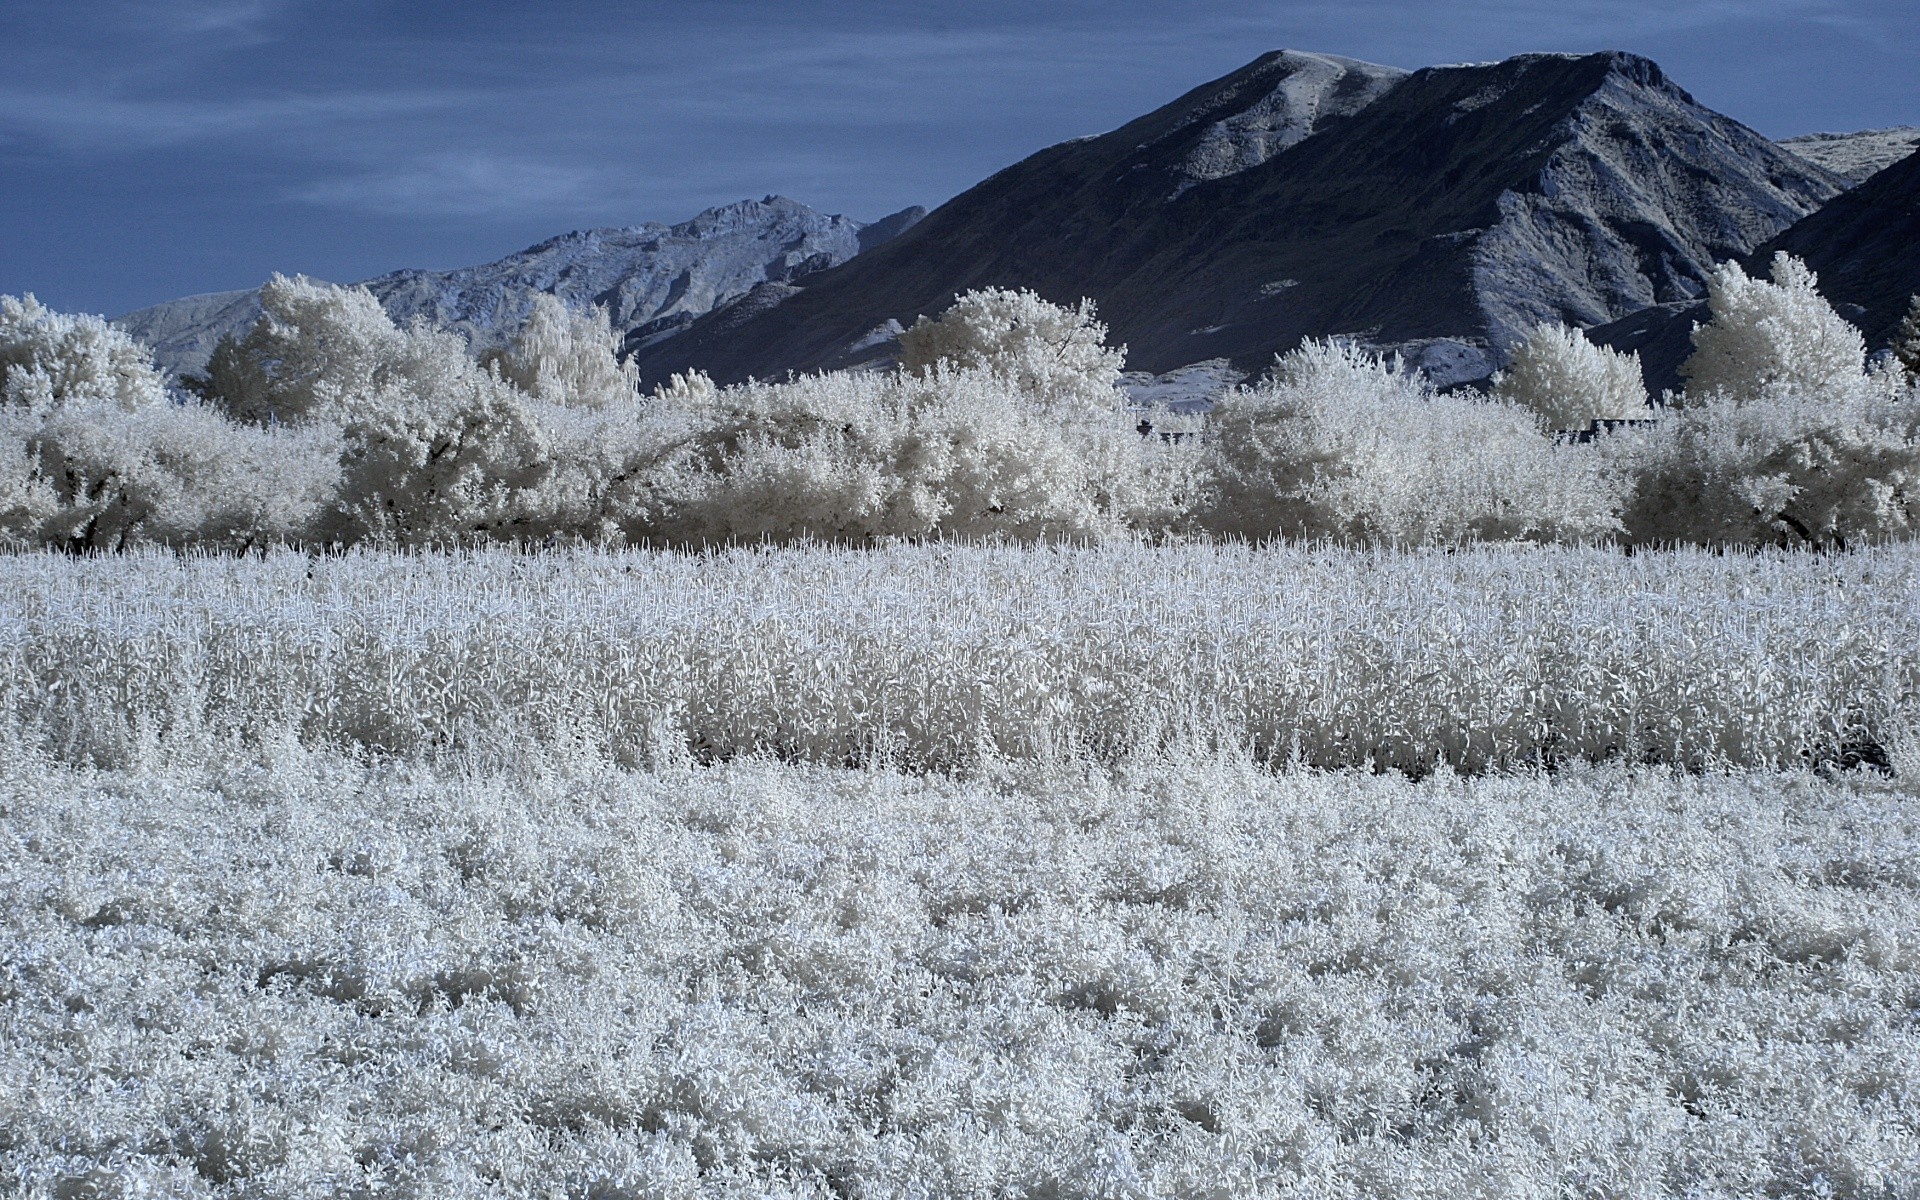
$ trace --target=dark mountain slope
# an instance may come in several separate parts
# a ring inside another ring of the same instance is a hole
[[[1863,329],[1870,351],[1888,345],[1914,294],[1920,293],[1920,152],[1915,152],[1836,198],[1745,256],[1743,264],[1750,274],[1765,274],[1775,253],[1783,250],[1805,260],[1819,276],[1819,290],[1843,315]],[[1655,391],[1680,388],[1679,367],[1691,353],[1691,328],[1710,316],[1703,303],[1654,307],[1588,331],[1595,342],[1640,353],[1649,387]]]
[[[1820,275],[1820,291],[1865,332],[1870,348],[1887,345],[1915,293],[1920,291],[1920,150],[1876,174],[1767,243],[1754,257],[1765,262],[1780,249],[1804,259]]]
[[[1343,334],[1405,350],[1443,382],[1486,375],[1512,340],[1538,319],[1588,324],[1697,294],[1712,262],[1745,253],[1840,191],[1840,179],[1696,103],[1647,60],[1624,54],[1528,55],[1494,64],[1426,69],[1410,75],[1326,56],[1277,53],[1106,136],[1052,147],[981,183],[887,246],[819,276],[748,317],[713,314],[676,339],[636,355],[650,378],[697,365],[725,380],[842,365],[861,356],[848,350],[891,319],[907,324],[973,286],[1028,286],[1057,301],[1091,295],[1136,367],[1158,371],[1221,356],[1255,370],[1305,336]]]

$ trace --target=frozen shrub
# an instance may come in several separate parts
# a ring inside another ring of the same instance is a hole
[[[6,398],[0,428],[0,534],[15,544],[43,544],[69,549],[119,548],[146,541],[240,547],[295,539],[304,532],[329,494],[335,470],[326,437],[238,427],[204,404],[174,404],[146,348],[97,317],[53,313],[31,298],[0,297],[0,391]]]
[[[569,407],[603,407],[634,399],[638,388],[638,369],[619,360],[620,338],[603,307],[577,313],[552,294],[537,293],[528,320],[505,351],[494,351],[483,357],[484,364],[496,366],[504,378],[539,401]]]
[[[1617,528],[1615,489],[1586,447],[1557,447],[1535,414],[1512,403],[1467,395],[1436,395],[1416,371],[1344,344],[1311,341],[1279,360],[1268,381],[1230,393],[1215,418],[1213,440],[1215,482],[1201,522],[1213,530],[1248,537],[1276,536],[1419,544],[1510,538],[1581,540],[1604,536]]]
[[[1624,515],[1631,539],[1642,542],[1680,541],[1718,545],[1774,542],[1832,548],[1910,536],[1920,525],[1920,450],[1915,443],[1920,407],[1898,372],[1885,368],[1865,371],[1863,337],[1816,292],[1813,273],[1784,253],[1774,259],[1772,282],[1750,279],[1733,263],[1716,270],[1709,281],[1713,321],[1694,330],[1695,353],[1682,370],[1690,381],[1685,403],[1659,428],[1613,439],[1607,453],[1635,485]]]
[[[1585,429],[1594,419],[1633,419],[1651,415],[1638,354],[1624,354],[1592,343],[1578,329],[1542,322],[1514,350],[1508,370],[1494,377],[1494,397],[1537,412],[1553,430]]]
[[[1717,391],[1741,400],[1749,400],[1771,391],[1789,391],[1827,400],[1857,390],[1863,377],[1864,342],[1859,331],[1838,314],[1816,290],[1817,276],[1801,261],[1781,251],[1772,261],[1771,282],[1748,277],[1736,262],[1728,262],[1710,272],[1708,280],[1711,320],[1693,331],[1694,354],[1680,368],[1690,400]]]
[[[984,368],[1003,376],[1023,394],[1049,401],[1078,402],[1098,410],[1113,407],[1116,387],[1125,362],[1125,348],[1106,347],[1107,327],[1097,319],[1095,304],[1084,298],[1073,309],[1050,303],[1031,291],[990,288],[965,293],[936,320],[923,316],[900,336],[902,370],[925,374],[940,362],[956,369]]]
[[[1178,512],[1184,490],[1182,465],[1193,457],[1142,440],[1119,410],[1021,393],[1009,378],[990,369],[960,369],[941,361],[919,371],[884,374],[834,374],[717,390],[702,376],[689,377],[657,392],[648,414],[652,422],[677,420],[689,432],[664,481],[655,536],[686,541],[813,537],[862,541],[886,537],[1009,536],[1021,539],[1104,536],[1128,527],[1166,524]]]
[[[372,293],[363,287],[340,287],[298,276],[290,278],[276,274],[259,292],[263,315],[241,340],[224,339],[216,348],[208,368],[208,389],[238,420],[288,423],[322,415],[336,415],[341,408],[359,403],[391,382],[432,385],[437,380],[422,377],[428,364],[413,349],[408,333],[397,328]],[[439,363],[434,374],[446,374],[447,364]],[[393,377],[406,374],[414,377],[397,382]]]

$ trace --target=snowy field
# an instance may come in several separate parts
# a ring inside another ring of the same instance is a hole
[[[904,547],[867,551],[207,558],[12,556],[0,574],[0,1195],[38,1197],[1440,1197],[1838,1196],[1898,1200],[1920,1194],[1920,699],[1920,557],[1905,549],[1834,556],[1667,554],[1524,548],[1418,553],[1116,545],[1082,550]]]
[[[1433,1196],[1913,1196],[1920,1179],[1920,816],[1907,785],[1872,777],[1576,769],[1558,777],[1272,773],[1242,762],[1179,759],[1104,772],[1027,766],[963,780],[752,761],[661,772],[431,769],[283,749],[134,772],[78,769],[11,755],[0,770],[6,964],[0,979],[0,1194],[39,1196]]]

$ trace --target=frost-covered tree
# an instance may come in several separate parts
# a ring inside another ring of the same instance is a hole
[[[1911,537],[1920,530],[1920,403],[1910,391],[1870,394],[1855,386],[1838,399],[1778,389],[1744,401],[1716,392],[1689,403],[1657,427],[1616,435],[1602,449],[1621,477],[1631,480],[1632,492],[1623,515],[1629,538],[1635,542],[1728,545],[1767,543],[1828,549]]]
[[[1558,324],[1542,323],[1514,348],[1509,368],[1494,377],[1493,395],[1499,399],[1525,407],[1541,415],[1551,430],[1583,429],[1594,419],[1631,419],[1651,415],[1638,353],[1625,354],[1592,343],[1579,330]]]
[[[1200,517],[1204,526],[1226,534],[1422,544],[1506,538],[1584,540],[1616,530],[1616,489],[1584,447],[1557,447],[1535,414],[1512,403],[1469,395],[1440,395],[1398,358],[1386,359],[1338,342],[1310,341],[1279,360],[1266,382],[1230,393],[1215,416],[1213,438],[1214,490]]]
[[[1909,310],[1895,334],[1893,344],[1895,358],[1912,381],[1920,385],[1920,294],[1916,294],[1912,299]]]
[[[417,386],[421,375],[435,369],[430,352],[422,358],[404,330],[398,329],[366,287],[341,287],[299,276],[276,275],[259,291],[263,314],[240,340],[222,339],[209,362],[207,389],[237,420],[290,423],[322,415],[335,416],[387,386],[410,367]]]
[[[621,342],[604,307],[577,313],[552,294],[536,293],[528,319],[507,349],[483,355],[483,364],[494,365],[506,379],[539,401],[571,407],[603,407],[632,399],[638,391],[638,368],[619,360]]]
[[[941,362],[957,370],[986,369],[1005,377],[1023,394],[1050,401],[1068,401],[1108,409],[1117,403],[1116,387],[1125,363],[1125,348],[1106,346],[1107,327],[1097,319],[1096,305],[1086,298],[1070,309],[1044,300],[1032,291],[991,288],[967,292],[935,320],[924,316],[900,336],[902,370],[925,374]]]
[[[45,308],[31,293],[20,297],[0,296],[0,401],[11,407],[46,413],[67,406],[109,405],[125,411],[166,403],[165,379],[153,364],[150,352],[124,332],[97,316],[64,314]]]
[[[1862,380],[1865,348],[1861,332],[1839,315],[1817,291],[1817,276],[1800,260],[1781,251],[1773,260],[1770,281],[1749,277],[1736,262],[1728,262],[1710,272],[1708,279],[1710,320],[1692,331],[1694,354],[1679,368],[1690,400],[1717,390],[1741,402],[1781,389],[1812,397],[1836,397],[1856,389]]]

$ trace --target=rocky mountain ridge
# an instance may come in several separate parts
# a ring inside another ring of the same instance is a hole
[[[1699,104],[1649,60],[1628,54],[1524,55],[1503,62],[1407,71],[1323,55],[1277,51],[1111,133],[1050,147],[980,183],[889,244],[775,294],[773,288],[695,321],[680,337],[632,349],[646,379],[701,367],[723,382],[885,359],[885,331],[946,307],[956,293],[980,286],[1030,287],[1056,301],[1091,295],[1136,368],[1157,373],[1218,358],[1254,370],[1307,336],[1341,335],[1406,354],[1443,384],[1486,376],[1525,330],[1540,319],[1595,325],[1655,304],[1696,298],[1713,263],[1749,252],[1844,189],[1847,181]]]
[[[491,263],[445,271],[401,270],[364,281],[396,321],[404,323],[418,317],[462,333],[477,347],[501,344],[523,323],[535,292],[551,292],[574,307],[605,306],[618,329],[646,328],[658,338],[671,335],[715,307],[768,282],[786,282],[837,265],[909,229],[925,212],[912,208],[870,224],[822,212],[785,197],[771,196],[707,210],[685,222],[583,230],[560,235]],[[159,365],[176,374],[199,372],[222,336],[243,333],[260,314],[256,291],[249,290],[188,297],[121,316],[114,322],[154,348]]]

